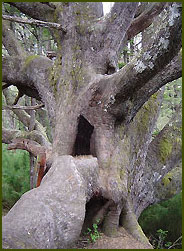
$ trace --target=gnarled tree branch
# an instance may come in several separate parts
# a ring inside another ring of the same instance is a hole
[[[109,46],[112,48],[116,48],[117,50],[117,46],[120,46],[123,39],[132,21],[135,14],[138,3],[134,2],[116,2],[112,8],[112,9],[109,16],[106,21],[107,25],[106,32],[104,39],[104,43],[106,48],[109,48]]]
[[[142,55],[135,58],[118,72],[106,77],[106,87],[101,100],[101,104],[103,108],[116,117],[126,116],[128,110],[122,111],[125,114],[119,114],[119,105],[125,103],[125,101],[130,100],[134,93],[135,93],[146,85],[150,79],[151,79],[164,67],[172,60],[179,51],[181,47],[181,7],[180,3],[173,3],[170,8],[170,12],[168,14],[172,18],[166,25],[166,29],[159,32],[156,37],[151,48],[144,52]],[[146,89],[145,95],[149,95],[149,89],[144,88]],[[174,16],[171,16],[172,12],[176,12]]]
[[[25,111],[17,109],[13,109],[14,114],[16,114],[16,115],[21,122],[28,128],[30,124],[30,120],[31,118],[29,114]],[[37,130],[38,134],[42,135],[41,138],[42,136],[44,140],[41,140],[41,141],[46,143],[46,145],[48,145],[50,144],[45,131],[45,129],[36,119],[35,124],[35,125],[34,129]],[[12,103],[12,98],[9,94],[8,90],[4,90],[3,93],[5,97],[7,105],[11,105]]]
[[[161,2],[159,3],[155,3],[153,4],[136,18],[134,19],[127,32],[127,39],[129,40],[136,35],[151,25],[155,17],[161,13],[165,7],[167,3],[165,2]]]
[[[109,15],[104,19],[100,20],[102,27],[104,26],[103,31],[103,35],[101,40],[100,43],[103,44],[103,49],[101,53],[105,55],[104,56],[110,68],[115,69],[111,72],[108,73],[112,74],[114,72],[117,67],[117,61],[120,51],[121,50],[123,41],[127,31],[132,21],[135,14],[138,3],[134,2],[123,2],[125,3],[116,2],[113,7]]]
[[[48,21],[53,19],[52,18],[54,13],[54,11],[53,7],[50,6],[42,3],[40,2],[9,2],[9,4],[15,7],[21,11],[23,13],[35,19],[36,19],[44,21]]]
[[[150,144],[149,146],[145,164],[144,173],[144,180],[145,184],[142,190],[139,191],[139,204],[136,210],[136,214],[138,218],[143,209],[152,203],[158,202],[159,200],[158,190],[162,187],[163,177],[181,162],[182,155],[181,146],[181,111],[176,113],[177,118],[173,117]],[[179,185],[175,192],[178,192]]]
[[[13,32],[10,28],[9,22],[5,21],[3,21],[2,24],[2,42],[8,52],[10,56],[15,56],[19,55],[20,58],[22,58],[26,56],[26,53],[22,46],[20,45],[19,41],[15,38],[15,34]]]
[[[17,57],[3,57],[3,72],[2,77],[3,81],[10,85],[14,85],[20,90],[27,95],[35,98],[42,101],[48,111],[49,116],[51,123],[54,119],[55,115],[55,108],[54,87],[50,83],[50,74],[52,67],[53,62],[46,57],[40,56],[30,56],[24,59],[21,59]]]
[[[131,121],[133,119],[137,112],[148,99],[163,86],[168,83],[173,81],[181,77],[182,75],[182,56],[180,52],[177,56],[173,58],[173,60],[160,71],[151,79],[147,82],[145,86],[140,89],[136,92],[134,92],[131,99],[132,105],[129,110],[128,112],[127,121]]]
[[[35,87],[26,77],[25,73],[26,67],[24,67],[25,61],[24,57],[22,60],[20,57],[16,56],[17,57],[9,56],[5,56],[7,57],[3,57],[2,62],[2,81],[9,85],[14,85],[21,88],[22,87],[26,89],[26,86],[28,90],[27,91],[25,94],[30,94],[30,89],[33,96],[37,96],[34,98],[38,98],[39,97]]]
[[[140,184],[136,186],[140,188],[138,190],[136,187],[136,199],[132,193],[132,196],[137,202],[135,209],[136,216],[139,217],[140,213],[149,205],[155,203],[159,201],[164,194],[160,198],[158,192],[162,184],[165,175],[168,177],[167,175],[172,169],[180,164],[182,156],[181,145],[182,141],[181,140],[181,107],[179,106],[177,111],[171,119],[160,132],[152,141],[149,145],[145,161],[145,165],[142,174],[141,173],[138,180]],[[175,191],[177,192],[181,186],[178,183],[178,187],[174,185],[176,189]],[[139,185],[143,182],[141,181],[145,182],[143,186]]]
[[[49,142],[39,131],[35,130],[34,130],[30,132],[27,131],[13,130],[2,128],[2,143],[9,144],[13,142],[13,140],[15,140],[19,138],[26,139],[34,140],[34,142],[36,142],[42,146],[46,148],[50,148],[51,146],[51,144]],[[24,150],[26,150],[25,148]]]
[[[159,133],[152,141],[150,144],[148,149],[147,160],[146,160],[149,166],[151,165],[152,166],[150,170],[152,170],[152,172],[156,172],[163,176],[173,168],[181,159],[182,155],[181,148],[181,127],[182,123],[181,112],[181,103],[177,108],[176,112],[170,120]]]

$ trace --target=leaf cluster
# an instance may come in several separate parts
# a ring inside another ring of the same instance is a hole
[[[87,230],[86,235],[89,235],[90,237],[91,238],[87,240],[90,242],[95,243],[97,239],[101,238],[100,237],[100,233],[98,229],[98,226],[99,220],[97,220],[96,223],[93,223],[92,228],[93,229],[89,228]]]

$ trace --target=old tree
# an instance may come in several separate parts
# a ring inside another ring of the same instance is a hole
[[[163,91],[161,87],[170,82],[181,77],[181,3],[154,3],[141,10],[139,2],[116,2],[108,15],[103,16],[102,3],[93,2],[87,3],[71,2],[37,2],[33,3],[23,2],[11,2],[10,5],[15,7],[30,18],[21,21],[49,27],[54,40],[57,45],[56,59],[52,60],[45,56],[37,55],[31,55],[21,45],[12,31],[9,27],[11,21],[22,22],[14,17],[3,16],[3,27],[2,42],[8,53],[3,59],[3,74],[2,78],[4,92],[11,85],[16,86],[20,93],[34,98],[43,103],[48,114],[52,135],[52,141],[50,143],[42,125],[37,120],[34,126],[34,130],[25,132],[3,128],[3,142],[9,145],[9,149],[23,148],[36,156],[40,154],[46,154],[46,164],[49,170],[44,177],[40,186],[25,193],[3,219],[3,248],[70,248],[78,238],[82,230],[98,219],[103,232],[109,236],[116,236],[120,226],[124,227],[129,233],[141,242],[149,243],[141,229],[137,220],[141,212],[149,205],[161,200],[160,191],[164,185],[163,177],[175,167],[181,161],[181,128],[180,109],[173,118],[159,133],[156,137],[152,138],[153,129],[157,120],[162,100]],[[150,27],[154,30],[141,52],[122,68],[118,70],[118,60],[123,49],[129,40]],[[27,128],[30,123],[30,115],[21,109],[14,111]]]

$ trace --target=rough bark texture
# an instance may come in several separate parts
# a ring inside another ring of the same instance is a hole
[[[80,234],[84,220],[88,223],[92,215],[95,220],[94,209],[98,207],[100,220],[107,235],[116,236],[119,223],[123,225],[127,231],[140,241],[148,244],[148,241],[137,222],[137,218],[145,207],[159,199],[155,194],[155,182],[161,181],[162,177],[171,169],[171,164],[166,164],[165,171],[161,173],[158,180],[151,166],[154,161],[151,157],[157,159],[157,150],[153,156],[151,152],[154,147],[158,148],[164,132],[152,141],[152,134],[159,112],[163,91],[158,89],[169,81],[173,80],[181,76],[181,56],[176,57],[179,53],[181,46],[181,3],[172,3],[166,10],[167,14],[149,47],[120,70],[118,70],[117,63],[121,49],[127,41],[128,33],[132,26],[135,35],[145,28],[135,24],[141,16],[134,18],[138,6],[136,2],[115,3],[110,14],[103,18],[102,3],[60,2],[50,4],[38,3],[20,3],[10,3],[29,16],[36,19],[61,24],[65,31],[53,29],[54,38],[58,45],[57,56],[54,62],[44,56],[28,55],[17,56],[15,48],[8,56],[3,58],[3,81],[7,86],[14,85],[27,95],[42,101],[47,109],[53,133],[52,153],[47,161],[50,168],[39,188],[33,190],[25,194],[10,211],[3,221],[3,244],[5,248],[68,248],[76,241]],[[181,157],[181,144],[172,140],[172,146],[174,150],[170,156],[170,149],[155,167],[162,168],[162,161],[175,165]],[[11,143],[16,132],[4,130],[4,142]],[[152,15],[149,22],[160,13],[165,4],[158,4],[156,12],[150,10]],[[47,148],[51,149],[51,144],[38,142]],[[94,157],[77,158],[76,155],[90,155]],[[35,128],[40,134],[44,137],[42,130]],[[11,50],[7,44],[7,50]]]
[[[127,33],[128,37],[128,39],[130,39],[136,35],[141,31],[148,27],[152,24],[154,19],[156,15],[160,14],[164,8],[166,4],[165,2],[160,2],[162,3],[156,3],[152,4],[152,2],[149,7],[134,19]]]

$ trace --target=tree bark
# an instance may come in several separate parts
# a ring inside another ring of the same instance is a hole
[[[34,168],[35,168],[34,157],[31,152],[30,154],[29,152],[30,160],[30,189],[33,189],[34,187],[34,183],[36,174]],[[35,121],[36,123],[35,116],[35,112],[33,109],[30,113],[30,118],[29,131],[33,131],[35,127]],[[36,104],[36,100],[32,98],[31,99],[31,106],[35,106]]]
[[[138,216],[145,207],[156,201],[154,186],[158,179],[155,175],[155,168],[161,169],[161,161],[168,161],[167,171],[171,168],[170,161],[174,165],[181,157],[181,145],[173,139],[171,146],[177,150],[170,154],[166,154],[152,170],[151,163],[158,158],[158,151],[152,154],[152,150],[162,140],[164,130],[152,142],[152,134],[159,112],[162,100],[163,90],[157,91],[160,87],[181,75],[181,57],[176,57],[181,49],[181,3],[172,3],[166,11],[166,17],[161,28],[151,43],[152,47],[148,48],[118,71],[117,62],[122,46],[127,42],[127,34],[131,26],[138,32],[134,21],[141,19],[141,15],[134,19],[138,3],[116,3],[108,17],[102,17],[102,3],[52,3],[56,8],[44,3],[10,3],[24,13],[36,19],[62,24],[66,32],[54,30],[54,38],[58,45],[57,56],[54,62],[43,56],[28,56],[21,58],[14,56],[3,57],[3,81],[8,84],[16,86],[28,95],[42,101],[48,112],[50,122],[53,132],[53,139],[52,150],[50,142],[45,147],[35,144],[38,139],[34,141],[20,139],[12,141],[13,133],[9,133],[9,149],[20,148],[32,152],[36,157],[39,151],[49,152],[47,162],[51,168],[44,178],[40,187],[23,195],[21,199],[4,219],[3,228],[4,247],[12,248],[19,239],[21,243],[15,247],[68,248],[79,237],[85,217],[92,215],[97,203],[102,216],[100,217],[105,233],[109,235],[116,235],[120,223],[136,238],[144,243],[148,242],[137,221]],[[149,22],[151,24],[153,16],[158,15],[165,4],[154,5],[159,7],[156,13],[152,10]],[[32,220],[40,218],[37,224],[33,227]],[[19,231],[14,232],[15,226],[19,226]]]
[[[160,14],[163,10],[166,4],[165,2],[160,2],[162,3],[157,3],[151,4],[148,8],[135,18],[132,23],[128,30],[127,35],[128,33],[128,40],[129,40],[140,32],[144,30],[152,24],[155,17]]]

